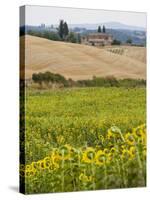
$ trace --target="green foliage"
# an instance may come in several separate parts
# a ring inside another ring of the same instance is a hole
[[[59,25],[58,29],[58,33],[61,39],[64,40],[65,40],[69,33],[69,31],[68,27],[67,22],[65,22],[62,20],[61,19]]]
[[[77,38],[75,33],[74,32],[70,32],[66,39],[67,41],[73,43],[77,43]]]
[[[128,38],[126,42],[128,44],[132,44],[132,39],[130,38]]]
[[[77,37],[77,43],[79,43],[80,45],[81,41],[81,36],[78,32]]]
[[[58,31],[57,33],[48,31],[47,30],[43,31],[28,30],[27,33],[27,34],[35,36],[44,38],[56,41],[64,41],[74,43],[81,43],[81,37],[79,33],[78,34],[73,32],[70,32],[69,34],[69,29],[67,23],[62,20],[60,20],[60,25],[59,23]]]
[[[93,79],[84,80],[80,80],[74,81],[72,79],[68,79],[68,80],[63,76],[59,74],[55,74],[50,72],[46,72],[42,73],[34,73],[32,76],[32,80],[36,83],[40,83],[38,84],[42,85],[42,82],[47,84],[48,85],[50,83],[61,84],[65,87],[128,87],[145,87],[146,85],[146,80],[142,79],[116,79],[116,78],[112,76],[104,77],[99,77],[93,76]]]
[[[64,22],[64,37],[66,37],[69,33],[69,31],[68,26],[66,22]]]
[[[116,77],[111,76],[107,77],[98,77],[94,76],[92,80],[81,80],[77,81],[77,85],[80,87],[130,87],[128,88],[133,87],[145,87],[146,85],[146,81],[142,79],[119,79],[121,80],[114,78]]]
[[[99,33],[103,32],[101,30],[101,26],[99,26],[98,29],[98,33]]]
[[[61,19],[59,25],[58,29],[58,33],[61,39],[63,40],[64,34],[64,21],[62,20]]]
[[[67,80],[63,76],[59,74],[55,74],[50,72],[45,72],[43,73],[36,73],[38,74],[34,73],[32,76],[32,80],[36,83],[39,83],[41,86],[42,82],[43,82],[47,84],[51,83],[55,83],[60,84],[60,83],[64,85],[64,86],[68,86],[68,84]]]
[[[104,30],[101,32],[106,33],[106,29],[104,25],[102,30]]]
[[[58,41],[62,40],[61,39],[58,34],[54,32],[44,31],[40,32],[42,31],[37,31],[29,30],[27,33],[27,34],[39,37],[45,38],[51,40]]]
[[[112,45],[121,45],[121,41],[120,41],[116,39],[114,39],[112,43]]]

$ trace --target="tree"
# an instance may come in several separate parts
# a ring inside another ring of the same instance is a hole
[[[42,73],[36,74],[37,73],[33,73],[32,78],[34,82],[39,84],[42,85],[43,77],[42,78]]]
[[[79,43],[80,45],[81,41],[81,37],[79,33],[77,35],[77,43]]]
[[[132,39],[130,38],[128,38],[126,42],[128,44],[132,44]]]
[[[103,33],[107,32],[106,31],[106,29],[104,25],[103,27]]]
[[[121,41],[120,41],[116,39],[115,38],[111,44],[114,45],[121,45]]]
[[[101,33],[101,26],[99,26],[98,29],[98,33]]]
[[[77,41],[77,39],[74,33],[72,32],[71,31],[67,37],[67,41],[74,43],[78,42]]]
[[[61,39],[64,40],[65,40],[69,33],[69,31],[68,27],[67,22],[65,22],[62,20],[60,20],[60,23],[58,29],[58,33]]]
[[[69,31],[68,26],[66,22],[64,22],[63,27],[63,34],[65,38],[69,33]]]
[[[59,25],[58,29],[58,33],[61,39],[63,39],[64,33],[64,21],[62,20],[61,19]]]
[[[44,83],[45,83],[48,87],[49,83],[56,84],[63,84],[66,88],[68,85],[68,81],[63,76],[59,74],[55,74],[47,71],[48,72],[40,73],[36,73],[38,74],[34,73],[32,76],[32,78],[35,83],[39,83],[41,86],[43,82]]]

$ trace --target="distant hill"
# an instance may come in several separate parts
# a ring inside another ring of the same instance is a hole
[[[134,26],[128,25],[122,23],[116,22],[104,22],[104,23],[88,24],[69,24],[69,28],[74,28],[76,27],[90,29],[98,29],[96,28],[100,25],[101,26],[105,25],[107,28],[112,29],[119,29],[137,31],[145,31],[147,30],[143,27]]]
[[[37,37],[27,35],[25,36],[21,36],[21,44],[25,40],[25,47],[26,45],[25,53],[26,57],[25,58],[25,66],[26,78],[31,78],[33,73],[49,71],[61,74],[67,78],[71,78],[75,80],[86,79],[90,79],[94,76],[104,77],[109,76],[113,76],[117,78],[131,78],[142,79],[140,78],[146,79],[146,65],[144,61],[138,60],[138,54],[133,56],[129,56],[130,52],[129,51],[128,56],[115,54],[110,52],[105,49],[100,49],[95,47],[78,44],[69,43],[54,41],[49,40]],[[131,50],[138,52],[138,48],[142,51],[146,51],[144,47],[131,47],[130,51]],[[23,49],[21,49],[21,54],[22,56]],[[21,62],[21,67],[23,64]],[[145,54],[142,55],[145,56]]]

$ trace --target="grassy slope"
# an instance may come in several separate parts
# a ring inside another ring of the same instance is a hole
[[[104,49],[100,49],[93,47],[84,45],[68,43],[52,41],[45,39],[37,37],[31,36],[26,36],[26,57],[25,62],[26,74],[26,78],[30,78],[34,72],[49,71],[59,73],[63,75],[68,78],[71,78],[75,80],[92,78],[93,75],[100,76],[105,77],[103,76],[108,76],[112,75],[118,78],[146,78],[146,64],[141,60],[135,59],[135,56],[118,55],[107,51]],[[21,44],[23,41],[25,37],[21,37]]]

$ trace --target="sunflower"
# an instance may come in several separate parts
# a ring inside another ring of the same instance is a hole
[[[93,163],[95,158],[95,153],[96,155],[94,148],[90,147],[89,146],[83,154],[82,157],[82,161],[86,163]]]
[[[49,168],[52,162],[51,161],[50,157],[45,157],[44,160],[44,168]]]
[[[25,177],[30,177],[30,171],[29,170],[25,170]]]
[[[35,163],[33,161],[33,165],[36,166],[36,169],[41,169],[41,161],[43,160],[40,160]]]
[[[110,153],[115,154],[117,153],[117,149],[114,147],[113,147],[110,149]]]
[[[20,164],[20,170],[25,170],[25,165],[24,164]]]
[[[128,145],[134,145],[135,144],[135,140],[132,134],[131,133],[127,133],[125,136],[125,139]]]
[[[57,163],[51,163],[49,167],[49,169],[53,171],[59,168],[59,164]]]
[[[40,166],[38,162],[32,162],[31,165],[33,169],[40,169]]]
[[[108,129],[107,135],[107,139],[110,140],[114,138],[114,133],[110,130],[112,129]]]
[[[81,158],[81,150],[75,148],[71,148],[71,160],[78,162]]]
[[[113,153],[109,153],[107,154],[107,158],[106,162],[109,163],[113,160],[113,155],[114,157]]]
[[[121,158],[124,159],[128,160],[130,157],[130,155],[129,150],[125,149],[122,150]]]
[[[129,150],[130,159],[133,159],[134,158],[136,154],[136,150],[135,146],[131,146]]]
[[[110,153],[109,152],[109,149],[107,148],[106,148],[102,151],[106,154]]]
[[[25,170],[32,170],[32,168],[33,170],[32,165],[29,165],[29,164],[25,166]]]
[[[34,170],[25,170],[25,177],[30,177],[35,175],[36,171]]]
[[[40,162],[40,169],[45,169],[45,165],[44,160],[42,160],[37,162]]]
[[[96,153],[95,162],[96,164],[100,166],[104,165],[106,160],[106,158],[105,153],[101,150],[100,150]]]
[[[58,151],[56,150],[55,150],[51,153],[50,157],[52,162],[52,164],[56,163],[60,163],[58,162],[61,160],[61,156],[60,156]]]
[[[88,176],[83,173],[81,173],[79,177],[79,180],[83,182],[92,182],[92,176]]]
[[[59,158],[62,160],[66,160],[70,159],[71,155],[71,151],[72,147],[69,145],[67,144],[59,148]]]
[[[25,175],[25,170],[21,169],[20,170],[19,172],[21,177],[24,177]]]
[[[136,127],[138,128],[133,129],[133,134],[134,134],[136,138],[141,138],[145,136],[146,134],[146,127],[144,123],[143,125]]]

